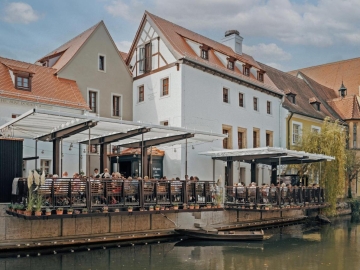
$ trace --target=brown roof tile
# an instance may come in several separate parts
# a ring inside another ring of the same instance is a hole
[[[319,119],[324,119],[325,117],[329,117],[332,119],[340,119],[340,117],[326,102],[327,97],[320,93],[314,92],[305,80],[296,77],[287,73],[281,71],[274,68],[261,63],[258,64],[266,71],[266,73],[269,77],[275,84],[278,88],[283,90],[287,94],[296,94],[296,104],[293,104],[289,99],[285,98],[283,106],[291,112]],[[320,111],[317,111],[310,103],[311,100],[321,102]]]
[[[46,55],[37,61],[41,62],[58,55],[61,55],[57,62],[51,67],[56,70],[54,71],[56,72],[63,68],[73,57],[95,30],[103,21],[101,21],[95,25],[85,31],[72,39]]]
[[[359,104],[358,98],[354,95],[350,95],[352,96],[341,97],[328,101],[329,105],[345,120],[354,119],[360,119],[360,115]]]
[[[315,66],[309,67],[297,70],[292,71],[288,72],[293,75],[296,75],[298,71],[300,71],[307,76],[311,78],[321,84],[336,91],[338,91],[343,81],[349,95],[359,95],[360,88],[360,58],[351,59]]]
[[[218,58],[215,54],[214,51],[220,52],[229,57],[233,57],[237,60],[261,70],[261,68],[255,60],[251,56],[244,53],[240,55],[236,53],[229,47],[223,44],[210,39],[159,17],[146,11],[144,15],[149,17],[161,31],[167,40],[176,51],[182,57],[193,60],[199,63],[210,67],[219,69],[223,72],[225,72],[261,87],[265,87],[275,93],[282,94],[282,92],[269,80],[265,73],[264,82],[258,81],[253,75],[247,76],[243,75],[241,71],[237,68],[233,71],[229,70]],[[206,45],[210,47],[209,56],[208,60],[203,59],[197,55],[194,51],[188,44],[185,39],[189,39],[198,43]],[[127,60],[127,64],[129,64],[131,55]],[[131,48],[134,49],[134,43]],[[144,17],[142,23],[145,22]],[[138,29],[138,34],[140,33]]]
[[[128,55],[128,53],[120,51],[119,52],[124,61],[126,61],[126,59]]]
[[[61,78],[57,78],[54,74],[55,70],[54,69],[37,65],[0,57],[0,97],[5,97],[24,100],[34,102],[45,103],[45,104],[89,110],[88,106],[83,97],[75,81]],[[33,74],[31,87],[31,91],[20,90],[16,89],[10,75],[9,69],[14,70],[18,70],[24,72],[28,72]]]

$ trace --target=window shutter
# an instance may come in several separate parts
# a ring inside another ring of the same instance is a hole
[[[143,72],[145,69],[145,48],[143,47],[144,48],[140,48],[139,53],[139,70]]]

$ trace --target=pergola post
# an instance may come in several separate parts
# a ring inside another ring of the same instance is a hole
[[[148,176],[148,158],[147,149],[148,148],[144,147],[142,153],[142,163],[143,161],[142,168],[142,178],[145,178],[143,177]]]
[[[227,163],[227,171],[226,173],[228,177],[227,181],[228,179],[228,181],[227,185],[229,186],[233,186],[233,172],[232,168],[233,166],[233,162],[232,160],[228,160]]]
[[[38,141],[36,138],[35,143],[35,157],[37,157],[37,151]],[[37,158],[35,158],[35,169],[37,169]]]
[[[100,172],[103,172],[106,167],[107,169],[108,165],[107,148],[107,146],[109,144],[101,144],[100,147]],[[110,171],[112,171],[111,169]]]
[[[274,161],[272,164],[271,162],[271,184],[272,184],[276,185],[277,181],[277,165]]]
[[[59,169],[60,164],[59,160],[60,142],[60,138],[55,138],[57,139],[53,140],[53,174],[59,174],[60,168]]]
[[[251,164],[251,182],[257,183],[256,182],[256,164],[257,163],[253,162]]]

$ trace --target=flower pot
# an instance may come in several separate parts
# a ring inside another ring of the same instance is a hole
[[[161,209],[158,207],[156,207],[155,210],[158,211]]]
[[[56,214],[59,215],[63,215],[63,210],[56,210]]]
[[[72,215],[73,213],[73,211],[67,211],[67,214]]]
[[[119,209],[115,209],[114,212],[120,212],[120,210]]]
[[[149,208],[149,211],[154,211],[154,208]]]
[[[45,212],[46,217],[47,216],[49,216],[53,213],[49,212]]]
[[[23,211],[23,214],[26,216],[31,216],[32,215],[32,211],[31,211],[25,210],[27,211]]]
[[[194,209],[200,209],[200,206],[198,205],[194,207],[196,208]]]
[[[74,214],[80,214],[80,210],[74,210]]]
[[[174,206],[174,210],[178,210],[179,209],[178,206]]]
[[[265,207],[265,210],[269,210],[269,207]]]
[[[194,209],[194,206],[190,205],[189,208],[190,209]]]
[[[211,205],[207,205],[206,207],[207,209],[211,209]]]
[[[40,211],[35,211],[35,216],[41,216],[42,214],[42,212]]]
[[[133,209],[128,209],[128,212],[133,212]]]
[[[218,203],[217,208],[221,208],[221,205],[219,204]]]

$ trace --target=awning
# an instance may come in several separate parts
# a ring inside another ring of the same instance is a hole
[[[113,145],[127,145],[144,141],[144,142],[161,138],[168,138],[168,140],[162,140],[161,145],[166,144],[178,144],[185,140],[189,143],[200,142],[210,142],[225,138],[225,135],[216,133],[176,127],[157,125],[139,122],[127,121],[115,119],[99,117],[88,115],[51,111],[34,108],[0,127],[0,134],[5,137],[15,137],[31,139],[37,139],[43,141],[51,141],[56,138],[61,138],[65,141],[75,143],[82,143],[86,144],[90,141],[93,144],[99,144],[99,142],[105,142],[107,138]],[[123,139],[126,133],[130,134],[127,138]],[[123,138],[117,142],[117,137]],[[178,138],[178,140],[173,139]]]
[[[258,163],[271,165],[276,164],[296,164],[317,162],[324,161],[331,161],[336,159],[334,157],[320,154],[306,153],[308,152],[300,151],[290,150],[282,148],[270,147],[264,147],[260,148],[256,148],[242,149],[230,150],[226,149],[218,151],[210,151],[198,153],[201,155],[205,155],[210,157],[216,160],[229,161],[237,161],[249,163]]]

